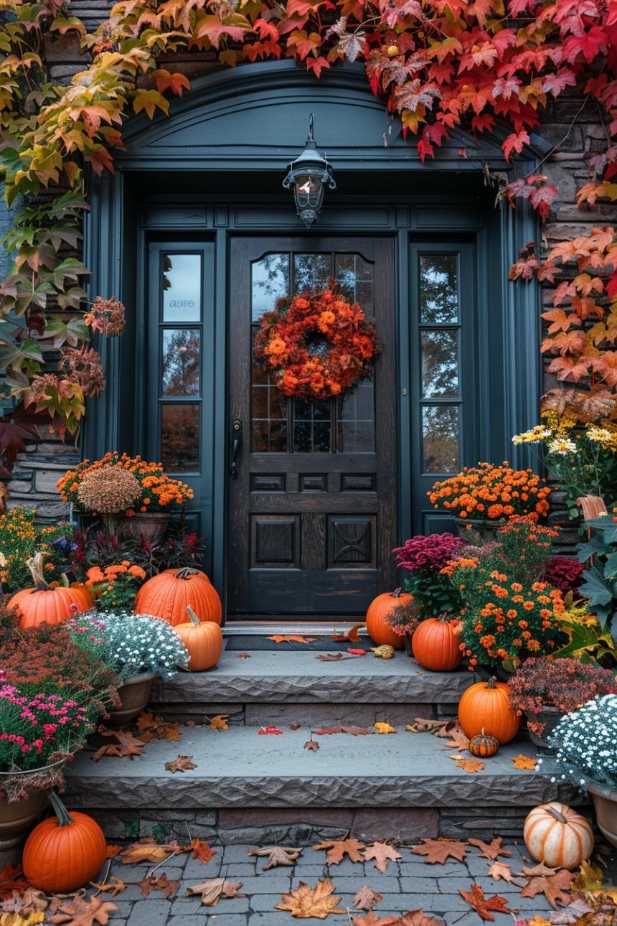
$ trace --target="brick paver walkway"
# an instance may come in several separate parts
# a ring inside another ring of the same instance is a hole
[[[521,898],[518,886],[502,881],[496,881],[488,875],[489,862],[470,846],[464,864],[450,860],[443,865],[431,865],[405,847],[400,849],[402,857],[398,863],[390,862],[386,873],[381,875],[371,863],[353,863],[346,860],[337,865],[324,865],[325,852],[306,847],[294,867],[263,870],[266,859],[249,857],[250,846],[233,845],[218,848],[216,857],[207,864],[181,856],[157,868],[156,876],[166,873],[171,880],[182,879],[175,898],[168,900],[155,893],[144,899],[138,884],[151,869],[152,865],[129,866],[115,861],[110,872],[126,882],[128,888],[115,899],[118,909],[113,915],[112,926],[256,926],[316,926],[325,922],[320,919],[294,919],[291,914],[274,910],[282,895],[302,881],[312,885],[325,876],[330,877],[349,914],[328,916],[327,923],[348,925],[360,911],[353,910],[353,898],[356,891],[365,884],[383,894],[383,899],[374,909],[380,916],[420,909],[442,917],[449,926],[480,926],[483,920],[465,903],[458,889],[468,889],[475,880],[488,895],[499,894],[508,898],[511,909],[526,918],[546,912],[551,909],[542,895],[534,898]],[[213,909],[202,906],[199,898],[187,897],[187,888],[203,880],[220,876],[243,883],[243,896],[221,900]],[[514,874],[519,873],[526,858],[524,848],[511,844],[512,857],[507,859]],[[513,916],[496,913],[494,926],[512,926]]]

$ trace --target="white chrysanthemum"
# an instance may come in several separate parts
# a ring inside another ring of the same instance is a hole
[[[532,429],[513,436],[512,439],[513,444],[517,445],[525,443],[539,443],[550,438],[553,434],[552,430],[542,425],[535,425]]]
[[[577,446],[575,442],[569,438],[561,437],[551,441],[548,445],[548,449],[549,453],[561,455],[568,455],[577,451]]]
[[[579,785],[589,779],[617,787],[617,695],[605,695],[591,700],[575,711],[563,717],[554,730],[551,739],[551,744],[557,748],[556,760],[569,778]]]

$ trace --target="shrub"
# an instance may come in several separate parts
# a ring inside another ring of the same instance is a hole
[[[91,567],[87,572],[86,585],[92,592],[96,602],[96,606],[99,611],[133,610],[137,593],[146,576],[145,572],[140,566],[133,564],[126,559],[120,563],[113,564],[102,569],[98,566]]]
[[[43,552],[45,556],[45,577],[48,582],[61,581],[63,572],[74,576],[73,563],[73,554],[75,547],[72,526],[64,523],[43,526],[35,524],[35,510],[22,507],[16,507],[0,516],[0,549],[3,559],[0,569],[0,580],[5,592],[12,593],[32,584],[32,577],[25,562],[37,552]]]
[[[574,592],[580,587],[584,570],[584,565],[577,560],[572,558],[560,556],[549,557],[545,565],[544,578],[550,585],[557,588],[565,594],[569,592]]]
[[[465,546],[465,541],[461,538],[448,533],[420,535],[407,540],[402,547],[394,549],[396,564],[405,571],[404,586],[413,596],[419,608],[421,619],[442,614],[459,612],[462,605],[459,593],[442,572],[447,563]]]
[[[459,474],[437,482],[427,494],[432,505],[450,510],[459,518],[473,518],[497,520],[518,515],[532,515],[536,518],[545,517],[549,510],[548,496],[551,490],[531,469],[515,470],[506,462],[498,465],[483,462],[472,468],[466,468]]]
[[[97,525],[93,525],[84,530],[76,531],[75,536],[76,548],[73,555],[83,576],[92,565],[102,568],[127,560],[143,568],[147,576],[151,577],[168,568],[202,567],[205,550],[196,531],[187,531],[183,521],[172,521],[163,540],[153,542],[142,536],[138,539],[120,537],[116,534],[103,530]]]
[[[571,780],[584,788],[588,779],[613,788],[617,787],[617,695],[609,694],[590,700],[575,711],[565,715],[554,729],[549,739],[550,745],[556,749],[556,761],[562,770],[561,778]]]

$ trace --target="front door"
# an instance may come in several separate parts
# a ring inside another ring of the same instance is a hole
[[[242,237],[232,240],[230,263],[229,374],[230,420],[229,613],[238,616],[334,616],[363,614],[373,596],[392,585],[391,549],[396,543],[397,448],[394,241],[384,238]],[[381,352],[376,361],[374,377],[340,398],[311,402],[285,398],[253,359],[253,341],[262,314],[274,307],[277,298],[327,286],[330,278],[375,321]]]

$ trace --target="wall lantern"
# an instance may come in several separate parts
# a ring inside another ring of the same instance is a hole
[[[308,229],[317,219],[322,208],[326,186],[331,190],[336,189],[336,184],[331,166],[319,152],[316,147],[314,136],[314,126],[313,113],[309,118],[308,134],[305,149],[289,166],[287,174],[283,181],[283,187],[288,190],[292,187],[297,214]]]

